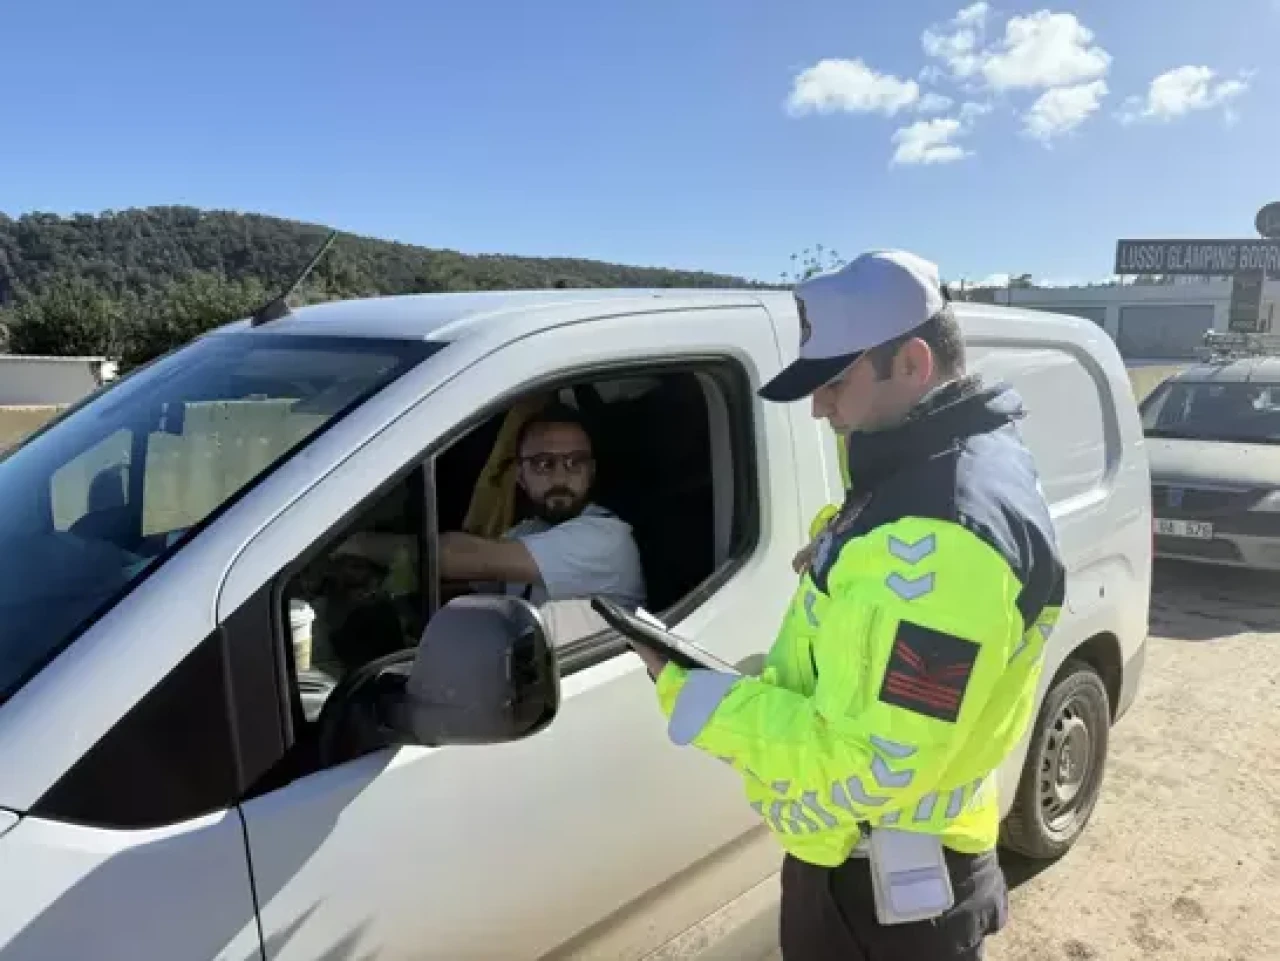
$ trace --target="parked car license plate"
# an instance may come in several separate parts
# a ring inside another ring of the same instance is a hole
[[[1208,540],[1213,538],[1213,526],[1211,522],[1155,518],[1154,523],[1154,530],[1156,534],[1179,537]]]

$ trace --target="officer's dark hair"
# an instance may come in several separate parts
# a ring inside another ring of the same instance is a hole
[[[900,349],[909,341],[915,338],[921,339],[930,347],[940,375],[947,378],[964,374],[966,361],[963,337],[952,307],[949,302],[931,318],[917,327],[870,350],[870,361],[879,379],[887,379],[891,374],[893,361]]]
[[[571,406],[558,401],[551,403],[526,419],[518,431],[514,450],[517,456],[522,454],[527,437],[535,428],[552,425],[575,425],[584,432],[594,454],[595,446],[591,431],[583,415]]]

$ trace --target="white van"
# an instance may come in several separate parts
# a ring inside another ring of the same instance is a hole
[[[726,766],[670,744],[643,665],[608,630],[558,628],[518,598],[442,602],[432,545],[448,529],[496,530],[511,518],[502,465],[520,411],[551,395],[590,410],[599,424],[600,498],[633,525],[649,583],[649,609],[726,660],[749,668],[770,644],[796,580],[789,564],[819,510],[843,497],[836,441],[803,405],[765,405],[753,393],[797,354],[795,302],[787,292],[552,292],[394,297],[311,306],[271,322],[228,326],[113,384],[0,460],[0,959],[201,960],[636,958],[732,928],[705,956],[749,957],[774,945],[778,852]],[[1039,721],[1001,779],[1008,845],[1044,857],[1062,852],[1083,829],[1100,787],[1109,726],[1135,699],[1147,628],[1152,521],[1143,435],[1119,353],[1093,323],[1049,314],[959,303],[972,368],[1015,384],[1031,412],[1022,429],[1037,458],[1069,571],[1066,610],[1047,650]],[[441,695],[433,704],[406,705],[405,677],[416,659]]]

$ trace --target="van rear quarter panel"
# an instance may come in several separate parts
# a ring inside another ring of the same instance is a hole
[[[971,369],[989,379],[1009,382],[1024,398],[1027,415],[1018,427],[1034,456],[1051,509],[1067,576],[1066,605],[1048,646],[1038,696],[1041,700],[1065,660],[1090,639],[1107,633],[1118,641],[1122,671],[1137,655],[1147,635],[1151,576],[1151,519],[1149,467],[1140,423],[1124,363],[1110,338],[1088,321],[1037,312],[964,310],[961,317]],[[1005,809],[1011,804],[1030,732],[1001,771],[1000,794]]]

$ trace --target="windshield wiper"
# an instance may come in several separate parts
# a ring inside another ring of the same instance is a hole
[[[1280,437],[1271,437],[1251,435],[1236,435],[1221,433],[1210,434],[1200,433],[1190,433],[1167,429],[1152,428],[1144,431],[1144,436],[1161,439],[1175,439],[1213,443],[1266,444],[1275,444],[1280,443]]]
[[[1149,428],[1144,431],[1144,436],[1162,439],[1206,440],[1211,439],[1202,435],[1186,433],[1164,428]]]

